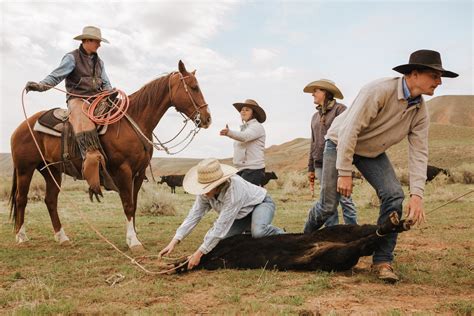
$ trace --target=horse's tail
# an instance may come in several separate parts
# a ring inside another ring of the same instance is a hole
[[[14,168],[13,172],[13,176],[12,187],[9,199],[10,209],[10,218],[12,221],[14,225],[16,225],[17,219],[17,210],[16,199],[17,187],[17,183],[16,168]]]

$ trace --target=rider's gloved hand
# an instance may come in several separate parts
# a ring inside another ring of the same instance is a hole
[[[48,87],[42,84],[30,81],[26,84],[25,88],[27,93],[30,91],[35,91],[42,92],[49,89],[48,88]]]

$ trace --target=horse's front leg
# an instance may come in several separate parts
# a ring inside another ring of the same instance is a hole
[[[142,244],[138,239],[135,228],[135,220],[136,200],[134,199],[133,184],[134,180],[132,176],[132,172],[129,166],[122,166],[118,175],[114,179],[118,187],[120,192],[120,196],[124,210],[127,222],[126,223],[126,242],[128,246],[132,252],[136,252],[145,250]]]

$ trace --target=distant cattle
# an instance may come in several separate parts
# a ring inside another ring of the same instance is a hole
[[[265,186],[270,180],[274,179],[278,179],[277,174],[276,176],[275,172],[265,172],[265,176],[262,182],[262,186]]]
[[[427,182],[431,181],[440,173],[442,173],[449,177],[451,175],[448,169],[445,169],[439,168],[435,166],[428,165],[427,170]]]
[[[176,188],[177,186],[180,187],[183,185],[183,180],[185,175],[169,175],[167,176],[162,176],[160,182],[158,182],[159,184],[166,183],[171,189],[171,193],[176,193]]]
[[[221,240],[211,252],[202,256],[200,263],[196,268],[201,269],[213,270],[221,268],[234,269],[268,269],[304,271],[322,270],[327,271],[341,271],[350,269],[357,264],[361,256],[370,256],[382,239],[381,236],[394,232],[402,232],[410,229],[410,223],[404,220],[400,221],[396,212],[392,212],[383,225],[337,225],[324,228],[310,234],[288,234],[276,235],[255,239],[249,234],[242,234]],[[183,272],[187,270],[188,266],[184,265],[176,271]],[[177,267],[187,259],[181,259],[173,264]]]

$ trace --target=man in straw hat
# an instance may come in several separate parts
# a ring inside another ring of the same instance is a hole
[[[231,166],[219,163],[218,159],[205,159],[188,171],[183,181],[183,187],[188,193],[196,195],[196,199],[188,215],[179,227],[170,243],[159,253],[161,256],[170,254],[179,242],[189,235],[205,214],[212,208],[219,214],[211,229],[207,232],[201,245],[190,258],[188,265],[189,270],[198,265],[203,254],[207,254],[218,244],[220,240],[250,230],[254,238],[285,233],[282,229],[271,225],[275,210],[275,204],[264,188],[252,184],[236,175],[237,169]]]
[[[220,132],[220,136],[226,136],[235,140],[234,146],[233,165],[239,169],[237,174],[246,180],[256,185],[263,186],[265,175],[265,162],[264,155],[266,134],[262,124],[266,119],[266,114],[264,110],[255,100],[248,99],[243,102],[234,103],[233,105],[240,114],[243,123],[238,131],[230,130],[227,124]]]
[[[417,50],[410,55],[409,63],[395,67],[394,70],[401,73],[402,77],[380,79],[370,83],[363,87],[350,108],[336,118],[327,133],[323,161],[324,180],[322,186],[320,200],[310,209],[304,233],[310,233],[320,228],[329,216],[333,214],[337,200],[338,193],[348,197],[352,191],[352,164],[354,164],[376,191],[380,201],[379,224],[383,223],[390,213],[395,210],[401,218],[404,193],[388,157],[385,152],[390,147],[407,137],[409,149],[409,161],[410,197],[407,207],[407,218],[415,223],[424,223],[423,197],[428,157],[428,139],[429,117],[422,95],[433,95],[435,90],[441,83],[441,77],[455,78],[459,75],[443,68],[440,53],[430,50]],[[373,255],[373,271],[382,280],[392,283],[399,280],[392,267],[393,254],[398,234],[393,233],[386,236]]]
[[[310,183],[314,191],[314,181],[316,177],[321,185],[323,177],[322,173],[323,157],[323,153],[326,133],[335,118],[346,110],[346,106],[336,101],[336,98],[343,100],[343,94],[333,81],[325,79],[321,79],[307,84],[303,90],[306,93],[311,93],[317,111],[313,116],[311,122],[311,141],[308,165],[308,176]],[[345,224],[357,224],[357,211],[351,197],[346,197],[342,195],[338,195],[338,200],[341,207]],[[331,226],[339,223],[336,203],[336,209],[332,212],[335,213],[326,220],[325,226]]]
[[[92,96],[102,91],[112,89],[109,79],[105,71],[104,64],[97,54],[97,50],[101,46],[101,42],[109,43],[106,39],[101,36],[101,30],[93,26],[85,26],[81,34],[73,38],[81,41],[79,48],[66,54],[61,61],[60,65],[45,78],[38,83],[29,81],[25,86],[26,91],[36,91],[43,92],[58,84],[65,79],[65,84],[68,94],[66,98],[69,112],[69,121],[73,128],[76,140],[84,160],[83,167],[83,174],[87,181],[92,191],[97,194],[101,193],[100,187],[99,166],[104,164],[104,157],[101,152],[101,146],[95,124],[88,118],[84,112],[90,104],[77,95],[81,95],[85,98]],[[113,181],[105,170],[103,170],[103,176],[107,177],[106,181],[113,184]]]

